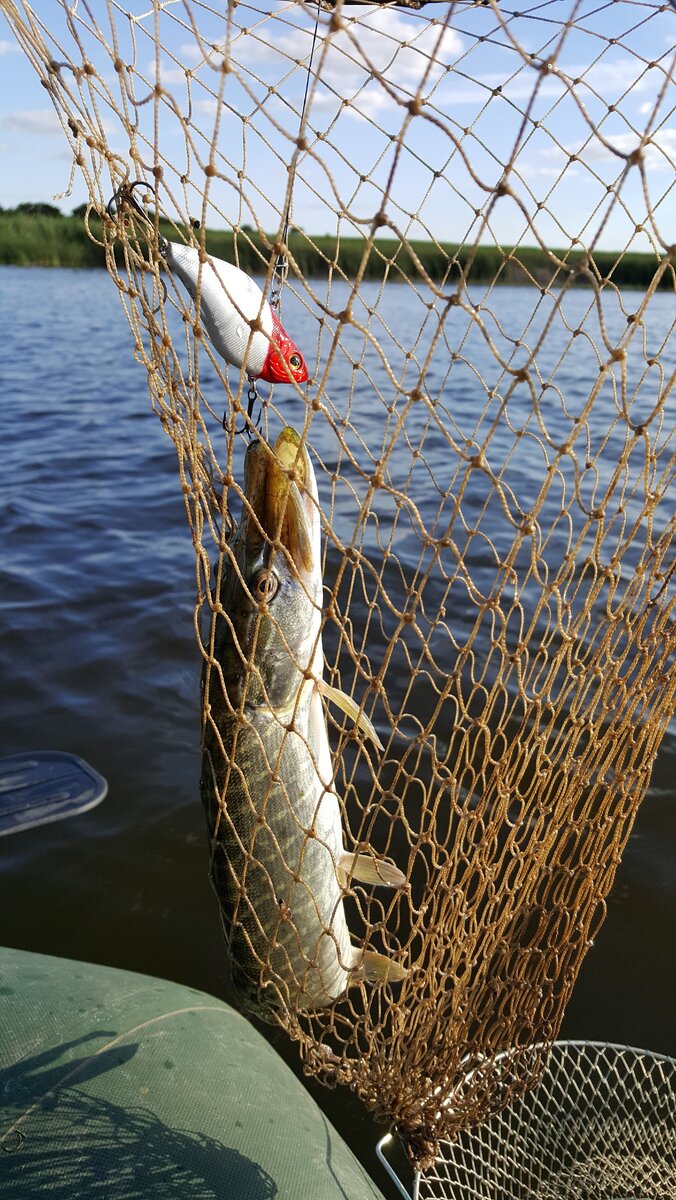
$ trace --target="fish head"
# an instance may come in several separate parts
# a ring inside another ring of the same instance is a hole
[[[271,309],[273,323],[272,338],[267,356],[260,377],[267,382],[288,383],[290,379],[300,385],[308,380],[308,370],[304,358],[293,341],[286,332],[275,312]]]
[[[321,672],[322,652],[320,635],[322,602],[321,531],[316,480],[307,449],[296,431],[288,428],[281,433],[272,449],[257,439],[248,448],[245,461],[243,513],[231,548],[231,558],[223,578],[220,597],[224,618],[217,627],[215,654],[221,667],[230,704],[281,709],[293,704],[308,673]]]

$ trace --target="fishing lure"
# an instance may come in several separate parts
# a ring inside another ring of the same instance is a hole
[[[200,250],[194,246],[172,242],[160,234],[158,240],[159,251],[168,268],[178,276],[192,298],[196,300],[199,283],[201,321],[216,350],[229,363],[240,369],[244,366],[250,380],[262,379],[271,383],[304,383],[308,378],[307,366],[301,353],[282,325],[277,315],[254,280],[235,265],[215,257],[202,258]],[[114,219],[124,204],[130,205],[146,224],[153,225],[149,216],[133,195],[134,188],[147,186],[138,180],[120,186],[107,206],[108,214]]]
[[[199,250],[195,247],[161,239],[160,251],[167,265],[179,278],[194,300],[200,280],[200,318],[217,352],[229,363],[240,369],[244,365],[251,380],[260,378],[271,383],[305,382],[309,377],[305,360],[255,281],[243,271],[232,264],[215,257],[201,261]]]

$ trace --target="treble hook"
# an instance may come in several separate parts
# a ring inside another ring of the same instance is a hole
[[[255,421],[255,429],[259,434],[261,431],[263,408],[263,404],[260,400],[254,379],[249,376],[249,386],[247,396],[247,418],[241,429],[235,429],[235,435],[245,434],[250,442],[252,438],[251,425],[253,421],[253,412],[256,401],[259,401],[260,405],[259,411]],[[226,410],[223,415],[222,424],[223,429],[227,430],[227,419],[228,415]]]
[[[141,187],[147,189],[149,184],[142,180],[135,180],[128,183],[121,184],[111,198],[106,207],[107,214],[113,221],[122,210],[124,204],[128,204],[143,221],[148,226],[154,230],[155,226],[147,212],[136,199],[133,194],[134,188]],[[158,246],[161,256],[165,255],[168,248],[168,241],[158,230]]]
[[[136,180],[129,183],[124,183],[120,185],[107,204],[106,209],[109,217],[114,221],[123,208],[125,204],[129,205],[140,218],[154,231],[154,223],[133,195],[134,188],[139,187],[147,188],[149,186],[142,180]],[[158,305],[150,311],[154,314],[161,311],[162,305],[167,301],[168,293],[166,284],[163,278],[159,276],[159,283],[162,289],[162,299]],[[165,256],[168,249],[167,239],[158,231],[158,247],[161,257]]]

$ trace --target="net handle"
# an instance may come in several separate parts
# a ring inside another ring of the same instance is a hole
[[[408,1192],[384,1154],[384,1148],[392,1142],[393,1138],[392,1132],[388,1132],[376,1143],[375,1150],[378,1158],[390,1178],[397,1188],[404,1200],[419,1200],[419,1190],[421,1178],[421,1173],[418,1169],[414,1172],[413,1187],[412,1195]]]

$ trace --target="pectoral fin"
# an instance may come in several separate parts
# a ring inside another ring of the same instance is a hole
[[[353,980],[357,982],[364,980],[378,984],[402,982],[408,974],[408,970],[388,957],[374,951],[364,950],[359,964],[352,973]]]
[[[385,749],[371,721],[352,698],[342,691],[329,684],[321,678],[317,683],[317,688],[326,700],[333,703],[352,719],[365,736],[369,737],[381,752]]]
[[[367,854],[352,853],[345,851],[339,857],[337,868],[337,873],[341,881],[345,883],[350,875],[361,882],[391,887],[403,887],[406,883],[406,877],[397,867],[383,860],[378,860]]]

